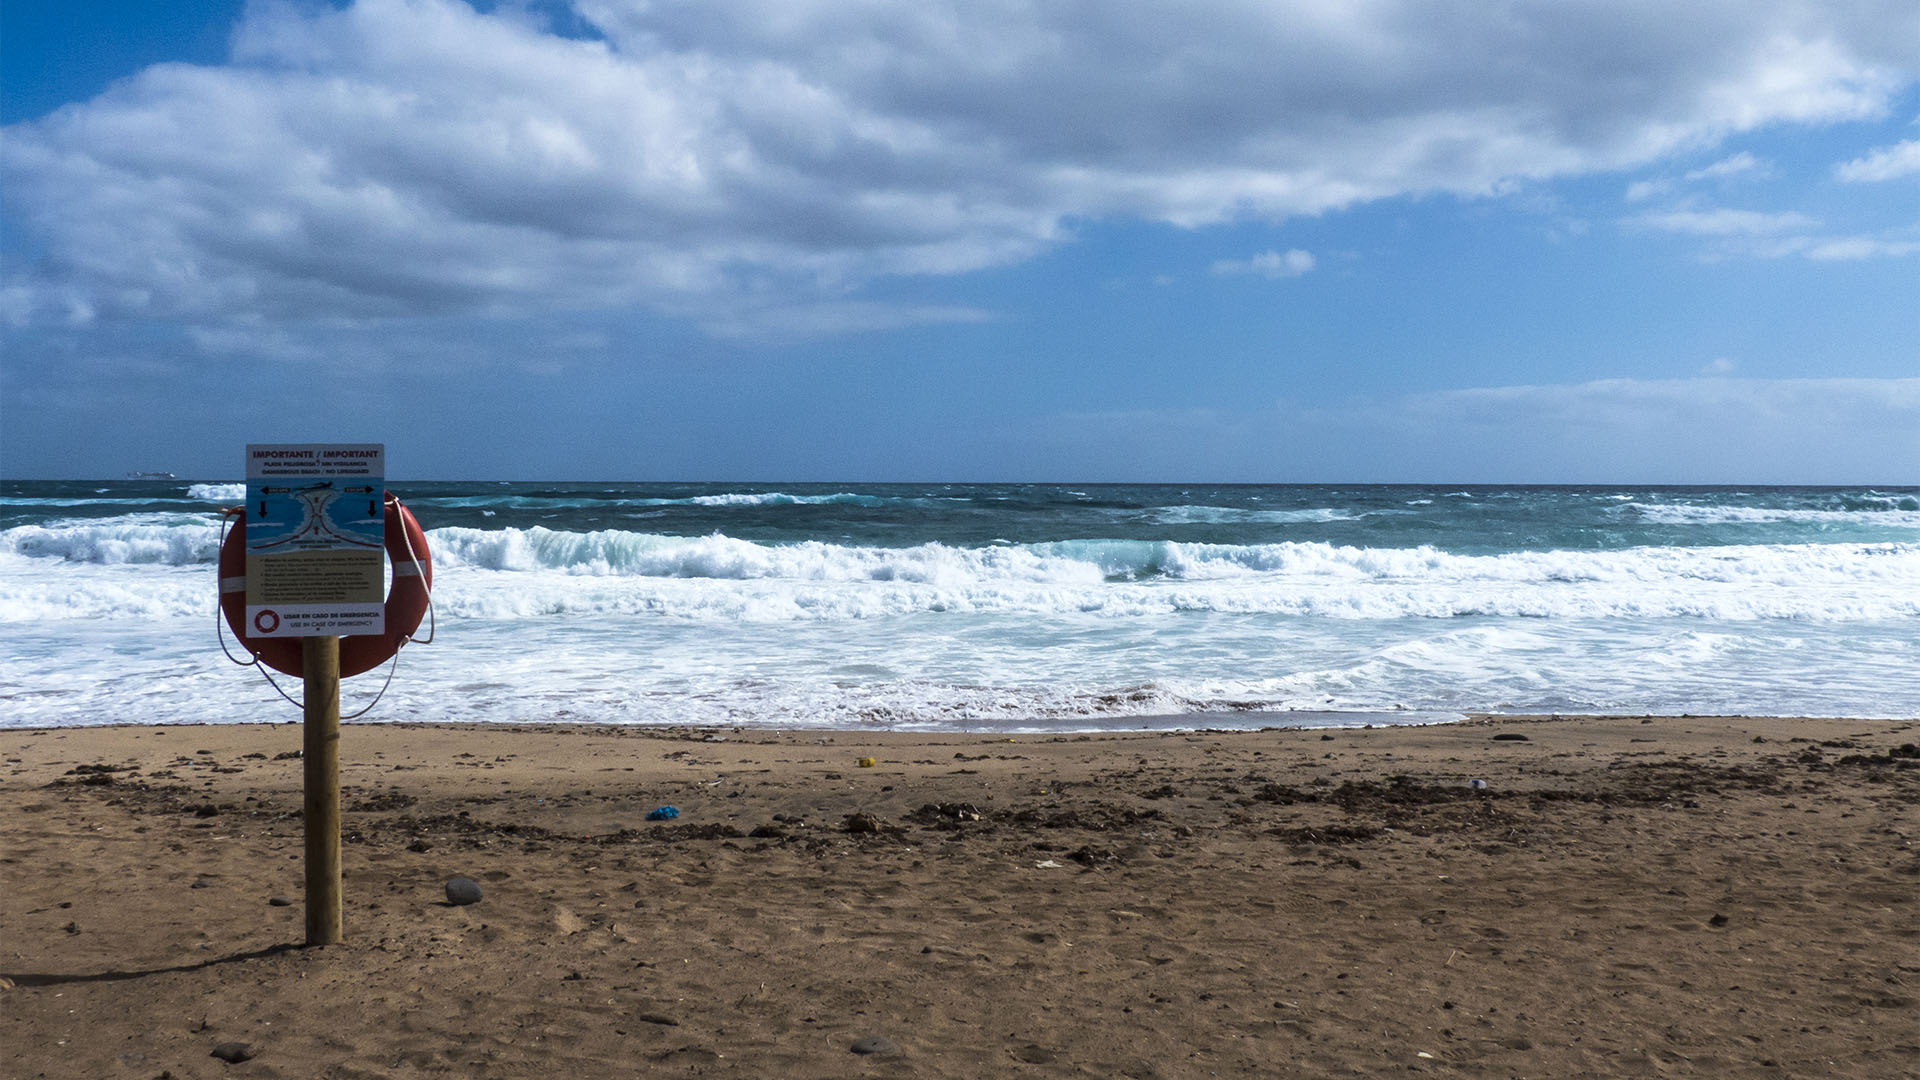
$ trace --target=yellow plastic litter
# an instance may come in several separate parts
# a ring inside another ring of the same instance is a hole
[[[859,767],[864,768],[871,768],[876,766],[876,760],[872,757],[861,757],[858,762]]]

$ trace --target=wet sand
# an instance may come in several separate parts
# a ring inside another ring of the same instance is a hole
[[[1920,724],[1898,721],[1719,718],[1480,718],[1460,725],[1362,730],[1034,736],[348,725],[342,739],[346,943],[303,949],[299,725],[0,731],[0,1075],[11,1077],[888,1077],[1517,1076],[1912,1077],[1920,1046]],[[459,874],[479,882],[480,903],[450,905],[444,883]],[[232,1065],[211,1054],[233,1043],[252,1056]]]

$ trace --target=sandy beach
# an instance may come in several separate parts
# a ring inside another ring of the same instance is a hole
[[[346,943],[303,949],[300,726],[114,727],[0,732],[0,1075],[11,1077],[630,1077],[1342,1076],[1412,1073],[1497,1077],[1912,1077],[1920,1040],[1920,723],[1868,720],[1503,717],[1425,728],[1006,737],[638,728],[348,725],[342,737]],[[481,886],[478,904],[449,904],[444,883],[463,874]]]

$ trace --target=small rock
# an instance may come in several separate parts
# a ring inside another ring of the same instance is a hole
[[[274,896],[269,898],[268,902],[270,906],[279,907],[289,907],[293,905],[293,901],[288,898],[280,896]]]
[[[431,850],[433,845],[429,842],[424,840],[415,840],[406,847],[409,852],[419,853],[423,853]]]
[[[1730,921],[1729,917],[1723,914],[1715,914],[1708,920],[1710,926],[1717,928],[1726,926]]]
[[[202,889],[212,887],[212,882],[202,879],[193,882],[190,886],[191,889]]]
[[[679,1026],[679,1021],[671,1016],[657,1012],[647,1012],[636,1015],[636,1019],[648,1023],[670,1027]]]
[[[863,813],[854,813],[846,816],[844,826],[846,832],[852,834],[878,834],[881,829],[880,822],[874,816]]]
[[[471,878],[463,876],[457,876],[448,880],[445,885],[445,894],[448,902],[456,906],[464,906],[478,903],[482,898],[481,886]]]
[[[1528,736],[1518,733],[1506,732],[1493,735],[1492,737],[1493,741],[1530,742]]]
[[[208,818],[219,815],[219,809],[214,805],[209,803],[197,807],[195,811],[195,816],[199,818]]]
[[[230,1064],[237,1064],[251,1059],[256,1056],[256,1052],[250,1044],[239,1042],[227,1042],[220,1044],[213,1048],[210,1056],[218,1058]]]
[[[894,1054],[900,1052],[900,1047],[892,1040],[884,1036],[870,1036],[855,1041],[849,1048],[852,1053],[860,1055]]]

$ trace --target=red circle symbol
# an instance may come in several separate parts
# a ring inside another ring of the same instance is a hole
[[[280,624],[281,620],[277,613],[270,609],[263,609],[257,613],[253,621],[255,629],[264,634],[273,632]]]

